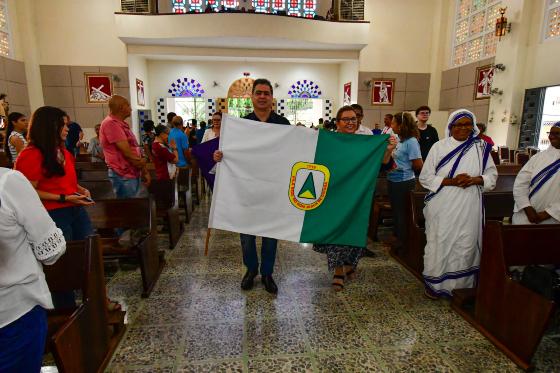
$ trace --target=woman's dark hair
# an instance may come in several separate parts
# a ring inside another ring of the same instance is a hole
[[[342,115],[342,113],[347,111],[351,111],[355,113],[355,111],[353,107],[349,105],[344,105],[346,106],[342,106],[337,112],[336,117],[336,122],[340,121],[340,119]]]
[[[400,126],[399,131],[399,137],[402,141],[412,137],[419,138],[419,131],[412,115],[406,112],[400,112],[393,115],[393,120]]]
[[[55,176],[65,176],[64,166],[59,159],[59,153],[62,149],[64,145],[60,135],[64,125],[64,118],[67,114],[61,109],[49,106],[43,106],[36,110],[31,117],[28,138],[28,142],[40,150],[43,157],[42,167],[47,178]]]
[[[143,128],[144,132],[148,133],[154,130],[154,122],[151,120],[146,120],[143,124]]]
[[[155,129],[155,135],[158,136],[163,133],[165,133],[169,131],[168,127],[160,124],[161,125],[156,126]]]
[[[25,115],[21,113],[17,112],[13,112],[8,115],[8,116],[4,142],[4,151],[10,162],[14,162],[14,161],[11,156],[11,153],[9,147],[9,138],[14,129],[14,122],[16,122],[23,117],[25,117]]]

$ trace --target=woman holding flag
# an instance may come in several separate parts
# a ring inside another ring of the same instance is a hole
[[[454,288],[469,288],[474,286],[479,267],[482,241],[482,230],[484,222],[484,209],[481,192],[491,190],[496,186],[497,170],[490,154],[491,146],[478,138],[479,130],[475,125],[476,121],[474,114],[463,108],[452,113],[449,118],[445,138],[434,144],[427,157],[419,179],[421,184],[430,191],[425,198],[426,204],[424,210],[427,244],[425,250],[423,275],[426,288],[425,295],[431,299],[436,299],[440,296],[450,297]]]
[[[327,255],[328,267],[330,271],[334,271],[332,286],[333,290],[338,291],[344,290],[344,279],[353,279],[355,276],[355,271],[364,249],[363,247],[335,244],[314,244],[313,250]],[[359,127],[358,120],[356,113],[351,106],[343,106],[338,111],[336,117],[336,133],[355,134]],[[384,163],[389,162],[390,154],[396,145],[396,140],[392,137],[385,153]],[[374,135],[370,130],[369,135]]]

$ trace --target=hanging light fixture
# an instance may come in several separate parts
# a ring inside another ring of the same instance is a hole
[[[499,8],[499,11],[501,15],[500,17],[496,19],[495,34],[499,39],[500,41],[502,36],[504,36],[511,31],[511,23],[508,23],[507,17],[504,16],[505,13],[507,9],[507,7],[503,8]]]

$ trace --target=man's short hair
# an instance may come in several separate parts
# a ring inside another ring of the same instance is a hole
[[[360,110],[360,111],[363,115],[363,107],[360,105],[356,103],[351,105],[350,106],[355,110]]]
[[[173,112],[169,112],[167,115],[167,120],[170,124],[171,123],[173,118],[176,116],[177,116],[177,114]]]
[[[255,90],[257,85],[266,85],[270,88],[271,94],[272,96],[273,94],[273,88],[271,83],[268,79],[262,78],[258,78],[260,79],[256,79],[253,83],[252,90],[252,94],[254,94]]]
[[[419,107],[418,107],[415,112],[415,115],[418,116],[418,114],[422,111],[428,111],[431,115],[431,110],[429,106],[424,105]]]
[[[173,127],[177,127],[182,126],[184,122],[183,121],[182,117],[178,116],[174,116],[171,121]]]

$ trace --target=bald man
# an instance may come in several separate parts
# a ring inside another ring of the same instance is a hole
[[[129,124],[124,120],[131,116],[131,107],[129,101],[122,96],[114,95],[109,101],[110,114],[102,121],[99,136],[106,163],[109,169],[108,174],[113,187],[114,192],[117,198],[132,198],[137,197],[141,189],[141,178],[143,176],[146,186],[151,182],[150,175],[146,168],[146,162],[141,155],[140,148],[136,138],[130,128]]]

